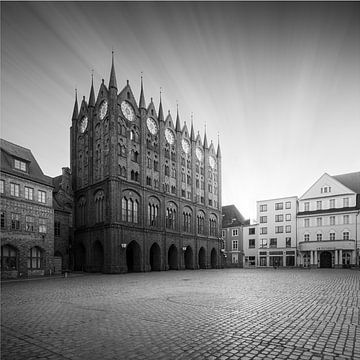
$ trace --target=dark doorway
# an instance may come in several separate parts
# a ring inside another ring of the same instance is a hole
[[[94,243],[93,250],[93,265],[92,270],[95,272],[101,272],[103,271],[104,259],[104,252],[103,247],[100,241],[98,240]]]
[[[188,246],[184,254],[185,269],[193,269],[193,252],[191,247],[189,246]]]
[[[178,268],[178,262],[177,257],[178,259],[178,253],[177,249],[175,245],[171,245],[168,251],[168,262],[169,270],[177,270]]]
[[[330,252],[326,251],[325,251],[320,254],[320,268],[331,268],[332,266],[332,256]]]
[[[211,268],[217,268],[217,253],[215,249],[213,248],[211,252]]]
[[[161,251],[159,245],[156,243],[155,243],[151,246],[150,251],[150,263],[151,271],[160,271],[161,269]]]
[[[74,266],[74,270],[77,271],[85,271],[86,267],[86,250],[83,244],[81,243],[75,247]]]
[[[132,241],[127,247],[126,252],[126,256],[127,266],[128,272],[140,272],[141,270],[141,250],[139,245],[136,241]]]
[[[202,269],[206,269],[206,255],[205,250],[202,246],[199,251],[198,258],[199,268]]]

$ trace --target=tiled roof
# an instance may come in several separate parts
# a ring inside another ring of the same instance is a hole
[[[19,177],[25,178],[34,181],[51,186],[52,186],[52,180],[49,176],[44,175],[39,165],[30,150],[2,139],[0,139],[1,157],[1,170]],[[17,158],[26,162],[28,167],[28,171],[26,172],[19,171],[14,169],[13,164],[14,158]]]
[[[345,186],[347,187],[353,191],[358,194],[360,194],[360,172],[355,172],[351,173],[332,176],[334,178]]]
[[[245,224],[245,219],[243,216],[236,207],[235,205],[228,205],[222,207],[222,226],[223,228],[227,227],[236,226],[240,226]]]

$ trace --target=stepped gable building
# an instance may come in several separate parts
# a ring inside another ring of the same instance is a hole
[[[193,124],[188,128],[186,123],[181,124],[178,110],[174,121],[170,113],[164,115],[161,99],[157,110],[152,99],[146,104],[142,79],[139,103],[135,98],[128,81],[124,88],[118,88],[113,58],[108,88],[103,80],[96,98],[92,81],[88,102],[84,97],[79,106],[76,98],[73,112],[71,131],[71,166],[75,216],[74,229],[74,268],[80,270],[119,273],[137,271],[180,269],[217,268],[220,264],[221,192],[221,157],[219,144],[216,151],[212,142],[208,145],[206,132],[203,139],[194,132]]]
[[[54,223],[54,213],[52,199],[52,179],[44,174],[30,150],[2,139],[0,139],[1,155],[0,203],[1,207],[1,278],[10,278],[49,274],[53,269],[54,235],[53,227]]]
[[[329,268],[350,267],[355,265],[359,265],[359,260],[360,244],[358,239],[360,232],[360,172],[356,172],[346,174],[331,176],[325,172],[299,199],[299,211],[297,215],[297,234],[299,255],[298,262],[299,266],[319,268]]]

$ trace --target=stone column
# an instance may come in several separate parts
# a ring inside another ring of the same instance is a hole
[[[339,263],[338,260],[338,251],[336,250],[334,251],[335,255],[335,267],[337,267]]]
[[[318,257],[317,250],[315,250],[314,253],[314,265],[316,269],[318,266]]]
[[[342,267],[342,249],[340,249],[339,252],[339,267],[338,265],[339,268]]]
[[[313,267],[313,260],[314,262],[313,257],[313,252],[314,251],[310,250],[310,267]]]

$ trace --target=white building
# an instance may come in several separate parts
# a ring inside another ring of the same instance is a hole
[[[244,263],[244,268],[250,268],[258,266],[258,250],[259,246],[258,231],[258,224],[251,225],[247,225],[243,227],[243,242],[244,258],[245,256]]]
[[[262,267],[270,266],[283,267],[292,267],[296,265],[296,225],[297,203],[297,196],[289,197],[276,199],[257,201],[257,220],[259,224],[258,235],[258,265]]]
[[[299,200],[299,210],[297,218],[297,232],[299,256],[298,261],[300,266],[328,268],[348,266],[359,264],[359,245],[360,223],[359,215],[360,209],[360,172],[331,176],[326,173],[309,188]]]

